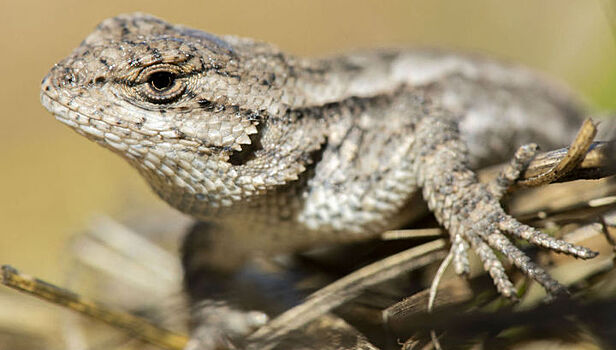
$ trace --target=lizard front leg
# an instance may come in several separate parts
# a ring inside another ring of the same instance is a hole
[[[265,324],[268,319],[267,313],[276,314],[299,303],[306,296],[295,288],[295,283],[299,280],[311,275],[308,267],[298,263],[289,262],[285,269],[266,271],[251,263],[251,259],[243,257],[242,252],[226,245],[224,240],[220,240],[220,228],[213,224],[198,221],[184,239],[182,251],[185,289],[190,299],[192,331],[190,339],[184,350],[244,349],[251,344],[246,342],[246,336]],[[280,339],[278,344],[269,344],[277,349],[296,350],[318,349],[325,350],[378,350],[364,336],[343,320],[332,314],[327,314],[295,330]]]
[[[519,222],[504,212],[499,202],[505,188],[519,173],[520,167],[533,151],[531,146],[521,148],[508,170],[492,183],[488,185],[480,183],[474,173],[469,170],[466,147],[460,138],[457,126],[454,120],[446,115],[437,113],[419,120],[416,126],[415,145],[411,150],[418,181],[418,185],[422,187],[424,198],[437,219],[450,233],[456,271],[461,274],[468,273],[467,248],[472,247],[483,263],[485,270],[490,274],[499,292],[505,296],[513,299],[517,298],[517,293],[495,251],[502,253],[506,258],[529,277],[539,283],[551,294],[561,294],[567,290],[555,280],[542,268],[537,265],[508,239],[506,235],[527,240],[532,244],[584,259],[593,258],[598,254],[584,247],[574,245],[550,236]]]
[[[269,316],[264,312],[287,307],[278,301],[273,301],[266,285],[260,284],[258,279],[265,281],[273,276],[257,275],[259,271],[253,271],[248,259],[243,252],[221,238],[220,232],[221,228],[215,224],[196,222],[183,240],[181,255],[184,273],[184,284],[191,310],[191,336],[185,350],[237,349],[246,336],[267,322]]]

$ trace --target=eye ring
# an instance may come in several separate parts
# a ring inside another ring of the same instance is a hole
[[[141,72],[138,79],[140,90],[140,94],[149,102],[157,104],[164,104],[173,102],[179,99],[183,94],[186,88],[186,83],[181,79],[178,68],[172,65],[164,64],[166,65],[160,65],[148,67]]]

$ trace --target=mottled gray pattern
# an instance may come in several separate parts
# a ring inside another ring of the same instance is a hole
[[[504,212],[498,201],[511,176],[502,176],[498,185],[479,184],[472,168],[509,159],[520,144],[533,141],[547,148],[568,144],[583,114],[573,98],[528,70],[483,58],[445,52],[400,50],[365,52],[321,59],[304,59],[285,54],[272,45],[232,36],[218,36],[171,24],[144,14],[129,14],[105,20],[72,54],[52,68],[42,83],[41,101],[58,119],[81,134],[122,156],[141,173],[158,195],[174,207],[198,219],[209,222],[207,244],[198,260],[193,251],[187,264],[204,264],[233,270],[245,257],[259,253],[291,251],[326,243],[360,240],[401,225],[411,217],[410,199],[420,190],[439,222],[451,233],[457,272],[467,272],[467,248],[477,252],[501,293],[514,299],[515,291],[494,251],[499,251],[553,294],[564,289],[509,241],[505,235],[517,236],[544,247],[587,259],[596,253],[550,237],[519,223]],[[519,158],[513,170],[525,161]],[[344,348],[360,349],[359,344]]]

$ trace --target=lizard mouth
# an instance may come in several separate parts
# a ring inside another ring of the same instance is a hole
[[[54,99],[46,93],[42,92],[40,97],[42,105],[51,113],[52,113],[57,120],[75,129],[79,128],[81,126],[77,121],[83,119],[85,123],[89,118],[78,112],[73,110],[59,102]]]
[[[40,96],[42,105],[51,113],[52,113],[57,120],[70,127],[79,133],[94,139],[99,140],[104,139],[105,135],[104,131],[100,130],[91,122],[93,119],[61,103],[45,92],[43,91]]]
[[[68,126],[76,132],[93,141],[112,150],[121,154],[125,154],[129,147],[126,143],[122,142],[122,139],[114,133],[108,132],[110,125],[104,121],[87,115],[67,106],[51,96],[43,89],[40,96],[42,105],[59,121]]]

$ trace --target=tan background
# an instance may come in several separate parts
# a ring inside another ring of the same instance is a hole
[[[57,0],[49,1],[4,1],[0,3],[0,203],[0,263],[9,263],[46,279],[61,281],[63,271],[59,262],[68,237],[84,226],[95,212],[120,216],[123,209],[157,201],[134,171],[118,157],[77,135],[54,120],[39,104],[38,90],[40,81],[52,64],[65,56],[103,19],[120,13],[139,10],[207,31],[253,37],[272,42],[295,54],[312,55],[360,47],[396,45],[400,46],[421,45],[454,47],[483,51],[533,66],[571,84],[598,107],[616,109],[616,46],[605,5],[599,0],[448,1],[442,0],[370,1],[366,0],[274,1],[110,1]]]

